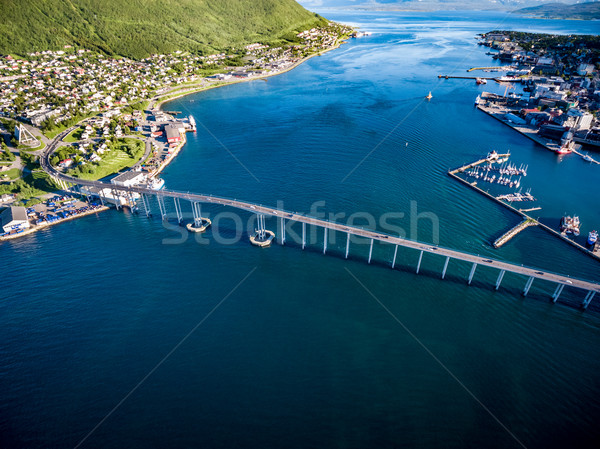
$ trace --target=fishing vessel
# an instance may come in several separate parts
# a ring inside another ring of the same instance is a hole
[[[476,78],[476,84],[478,85],[482,85],[487,84],[487,80],[483,78]]]
[[[589,245],[593,245],[597,242],[598,238],[598,232],[594,230],[593,230],[589,232],[587,242]]]
[[[153,178],[148,180],[147,186],[149,189],[156,190],[160,190],[164,187],[165,183],[164,179],[160,178]]]
[[[566,215],[561,218],[560,229],[561,233],[566,234],[572,234],[579,237],[580,231],[579,229],[580,225],[580,221],[578,216],[570,216]]]
[[[557,147],[555,151],[558,154],[568,154],[572,152],[574,148],[574,144],[573,141],[566,141],[561,147]]]

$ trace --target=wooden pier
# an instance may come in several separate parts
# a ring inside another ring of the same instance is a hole
[[[519,233],[524,230],[528,227],[533,226],[537,226],[538,222],[529,218],[524,220],[512,228],[500,237],[495,240],[493,244],[494,248],[499,248],[509,241]]]

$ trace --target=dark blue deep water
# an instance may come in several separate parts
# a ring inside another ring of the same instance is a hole
[[[566,288],[557,305],[548,300],[555,286],[536,281],[527,299],[519,295],[526,279],[507,274],[499,292],[491,287],[498,273],[479,268],[472,286],[465,285],[470,266],[451,261],[445,281],[439,279],[444,260],[425,254],[420,276],[414,274],[418,254],[401,249],[395,271],[388,268],[394,248],[375,244],[372,265],[367,265],[368,243],[352,242],[349,261],[343,261],[344,235],[329,243],[328,256],[323,256],[320,232],[304,252],[293,242],[260,251],[249,245],[245,232],[236,238],[236,215],[245,227],[249,214],[202,206],[217,224],[199,241],[155,219],[113,211],[73,221],[0,246],[4,263],[0,307],[0,448],[146,448],[387,447],[510,448],[598,447],[600,408],[600,316],[594,302],[586,313],[577,308],[585,293]],[[388,221],[409,237],[432,242],[437,221],[440,245],[600,281],[599,263],[540,229],[530,228],[498,251],[489,245],[519,218],[449,178],[445,171],[494,150],[512,152],[512,161],[530,165],[529,176],[522,181],[539,199],[539,218],[554,227],[564,212],[580,214],[583,234],[600,226],[600,169],[573,155],[560,159],[472,106],[482,88],[469,80],[438,80],[437,74],[463,75],[468,67],[496,64],[475,41],[475,34],[501,28],[567,33],[599,33],[598,22],[533,20],[492,13],[329,13],[324,15],[374,32],[276,77],[213,90],[169,103],[165,108],[194,114],[200,128],[164,175],[168,188],[227,196],[300,211],[336,215],[345,222],[352,213],[363,213],[354,223],[368,225],[367,216],[375,217],[378,229],[389,230],[379,217],[396,212]],[[484,89],[502,93],[505,88],[489,83]],[[432,101],[422,99],[431,90]]]

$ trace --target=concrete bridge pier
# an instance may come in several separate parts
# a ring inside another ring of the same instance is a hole
[[[146,216],[147,217],[151,216],[150,215],[150,210],[149,205],[146,204],[146,200],[145,195],[146,194],[142,193],[140,194],[140,198],[142,202]]]
[[[505,273],[505,270],[501,270],[497,279],[495,287],[495,290],[498,290],[500,286]]]
[[[474,277],[475,271],[477,267],[477,263],[473,263],[468,279],[468,285],[471,285],[473,277]]]
[[[523,292],[523,296],[526,297],[531,287],[534,280],[534,277],[530,277],[527,282],[525,286]]]
[[[281,240],[281,245],[284,245],[285,243],[285,230],[286,232],[285,225],[285,220],[282,216],[280,219],[281,235],[280,242]]]
[[[582,305],[583,308],[586,309],[588,309],[587,308],[595,295],[596,292],[592,291],[589,291],[586,296]]]
[[[375,240],[371,239],[370,246],[368,261],[369,265],[371,262],[372,254],[374,241]]]
[[[326,227],[324,227],[324,239],[323,254],[326,254],[327,246],[328,228]]]
[[[166,212],[166,206],[164,202],[164,198],[159,194],[157,193],[156,195],[161,215],[161,217],[163,221],[167,221],[168,219]]]
[[[178,197],[174,197],[174,202],[178,223],[181,224],[183,220],[183,215],[182,213],[180,201]]]
[[[553,303],[556,303],[565,286],[564,284],[558,284],[557,287],[552,296]]]
[[[444,279],[446,274],[446,273],[450,258],[451,257],[447,256],[445,262],[442,273],[441,279]]]
[[[348,231],[347,236],[346,249],[345,253],[345,257],[347,260],[349,253],[350,237],[350,233]]]
[[[395,246],[395,247],[393,259],[392,263],[391,268],[394,269],[396,261],[396,258],[398,249],[398,245]]]
[[[120,202],[120,197],[115,189],[111,189],[111,192],[115,201],[116,208],[118,211],[121,207]]]
[[[420,251],[420,253],[416,270],[416,274],[419,274],[421,264],[423,255],[423,251]]]
[[[197,202],[193,201],[192,203],[191,201],[194,224],[195,227],[198,228],[202,226],[201,208],[201,204]]]
[[[306,223],[303,222],[302,225],[302,248],[304,251],[306,240]]]

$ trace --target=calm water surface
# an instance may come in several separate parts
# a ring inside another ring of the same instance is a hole
[[[215,238],[235,238],[233,220],[225,218],[206,235],[207,246],[191,238],[173,245],[181,234],[155,220],[113,211],[67,223],[0,246],[5,265],[0,306],[0,447],[32,448],[74,447],[101,422],[80,447],[524,447],[598,447],[600,319],[596,308],[584,313],[574,307],[584,294],[566,289],[559,304],[548,303],[554,286],[536,281],[526,300],[519,295],[525,279],[507,274],[499,292],[490,287],[498,273],[479,267],[472,287],[464,283],[470,266],[451,261],[446,281],[439,280],[443,259],[425,255],[420,276],[413,274],[418,254],[399,250],[397,270],[388,269],[394,248],[375,245],[372,265],[365,264],[369,248],[364,242],[352,242],[350,259],[343,262],[344,235],[329,243],[330,258],[321,255],[322,235],[303,253],[294,243],[258,251],[243,237],[234,245],[215,245]],[[168,188],[215,194],[308,212],[320,200],[318,212],[344,214],[364,212],[378,218],[388,212],[405,213],[390,221],[411,236],[432,242],[431,220],[422,217],[411,234],[410,214],[427,212],[438,217],[440,245],[600,281],[600,264],[541,230],[530,228],[499,251],[489,245],[519,218],[449,179],[445,171],[489,152],[511,150],[513,162],[530,165],[523,183],[539,200],[539,218],[553,227],[564,211],[581,215],[583,233],[600,226],[600,169],[573,155],[561,159],[472,107],[474,99],[483,89],[503,93],[503,86],[478,87],[470,80],[438,80],[437,74],[462,75],[470,67],[495,64],[473,37],[478,33],[505,28],[534,31],[598,33],[598,22],[543,21],[488,13],[329,13],[325,16],[373,31],[372,37],[354,40],[283,75],[206,92],[170,103],[166,109],[194,114],[200,128],[164,175]],[[203,207],[213,218],[225,209]],[[422,101],[430,90],[434,99]]]

